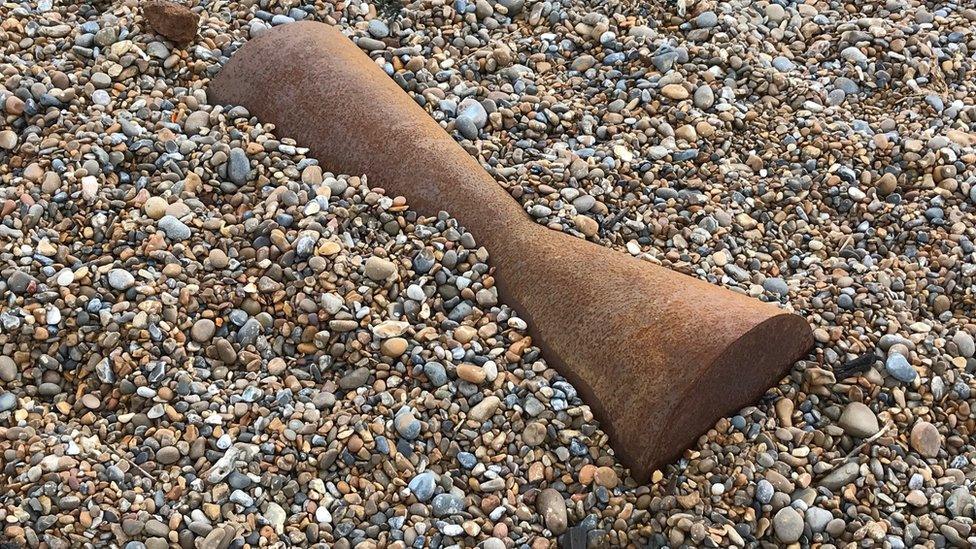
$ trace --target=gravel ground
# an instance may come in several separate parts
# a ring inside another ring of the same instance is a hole
[[[193,13],[156,1],[36,2],[0,3],[0,545],[37,547],[430,547],[667,546],[968,547],[974,545],[974,286],[976,274],[976,8],[954,2],[808,0],[804,2],[421,0],[407,5],[295,1],[187,2]],[[330,174],[299,145],[243,111],[208,105],[206,83],[239,45],[268,27],[309,18],[340,25],[469,150],[540,223],[793,309],[814,326],[817,348],[759,402],[718,423],[678,460],[641,485],[616,460],[591,412],[525,337],[526,323],[496,295],[487,252],[447,214],[426,220],[358,174]]]

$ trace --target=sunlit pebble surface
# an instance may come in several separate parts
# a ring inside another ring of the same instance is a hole
[[[973,280],[976,10],[965,2],[621,2],[423,1],[415,3],[189,2],[201,17],[199,36],[181,49],[150,31],[136,2],[39,2],[0,4],[0,370],[0,541],[14,546],[225,547],[229,546],[484,547],[567,546],[672,546],[969,547],[974,533]],[[759,402],[719,422],[677,461],[647,479],[630,478],[574,389],[548,368],[517,314],[497,299],[486,251],[447,215],[425,220],[363,177],[329,174],[297,144],[238,109],[209,106],[205,83],[241,42],[297,18],[339,24],[470,151],[541,223],[781,305],[807,317],[815,329],[817,348]]]

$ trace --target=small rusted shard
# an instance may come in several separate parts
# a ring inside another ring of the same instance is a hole
[[[182,47],[192,42],[196,36],[199,24],[199,15],[195,13],[189,8],[179,3],[169,0],[145,0],[141,3],[143,16],[153,31]]]
[[[429,216],[445,209],[463,223],[490,252],[501,294],[529,323],[534,342],[541,347],[547,360],[572,382],[600,420],[618,456],[638,480],[646,481],[653,470],[677,457],[720,417],[755,401],[813,345],[809,325],[801,318],[759,301],[537,224],[505,190],[365,54],[334,28],[318,23],[294,23],[269,30],[240,49],[211,84],[210,95],[218,103],[242,105],[262,120],[276,124],[279,133],[307,146],[326,168],[340,173],[367,174],[372,183],[407,198],[412,207]]]

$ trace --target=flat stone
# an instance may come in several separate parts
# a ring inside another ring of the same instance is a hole
[[[215,332],[216,326],[213,320],[207,319],[200,319],[194,323],[191,329],[191,336],[193,340],[199,343],[206,343],[211,340]]]
[[[371,373],[369,369],[365,367],[361,367],[349,372],[342,377],[339,382],[340,389],[348,390],[356,389],[365,385]]]
[[[855,462],[849,461],[829,472],[819,483],[819,485],[830,490],[836,490],[854,481],[859,475],[859,465]]]
[[[375,256],[370,256],[367,260],[364,266],[364,274],[370,279],[377,282],[384,281],[393,275],[396,271],[396,267],[391,261]]]
[[[123,291],[132,287],[135,283],[135,278],[128,270],[122,269],[113,269],[109,271],[107,276],[109,285],[116,290]]]
[[[910,441],[912,448],[924,457],[929,458],[937,457],[941,448],[942,442],[942,437],[938,430],[933,424],[926,421],[918,421],[913,427],[910,434]]]
[[[479,422],[485,421],[493,415],[498,408],[501,402],[499,398],[493,395],[489,395],[471,409],[468,414],[468,419]]]
[[[857,402],[851,402],[844,410],[838,422],[847,434],[861,438],[869,437],[877,433],[880,428],[877,417],[871,409],[863,403]]]

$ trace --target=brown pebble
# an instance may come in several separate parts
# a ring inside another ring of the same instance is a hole
[[[402,356],[406,351],[408,347],[408,342],[405,338],[399,337],[394,337],[382,341],[380,345],[381,354],[387,357],[394,358]]]
[[[619,480],[618,476],[612,467],[603,466],[602,467],[598,467],[594,475],[594,480],[597,485],[610,489],[617,487]]]
[[[486,378],[486,373],[482,367],[468,363],[464,363],[459,365],[458,365],[456,370],[458,377],[464,380],[477,385],[483,383]]]
[[[921,455],[928,458],[933,458],[937,456],[941,448],[942,438],[937,428],[931,423],[924,421],[919,421],[913,426],[910,436],[911,446]]]

